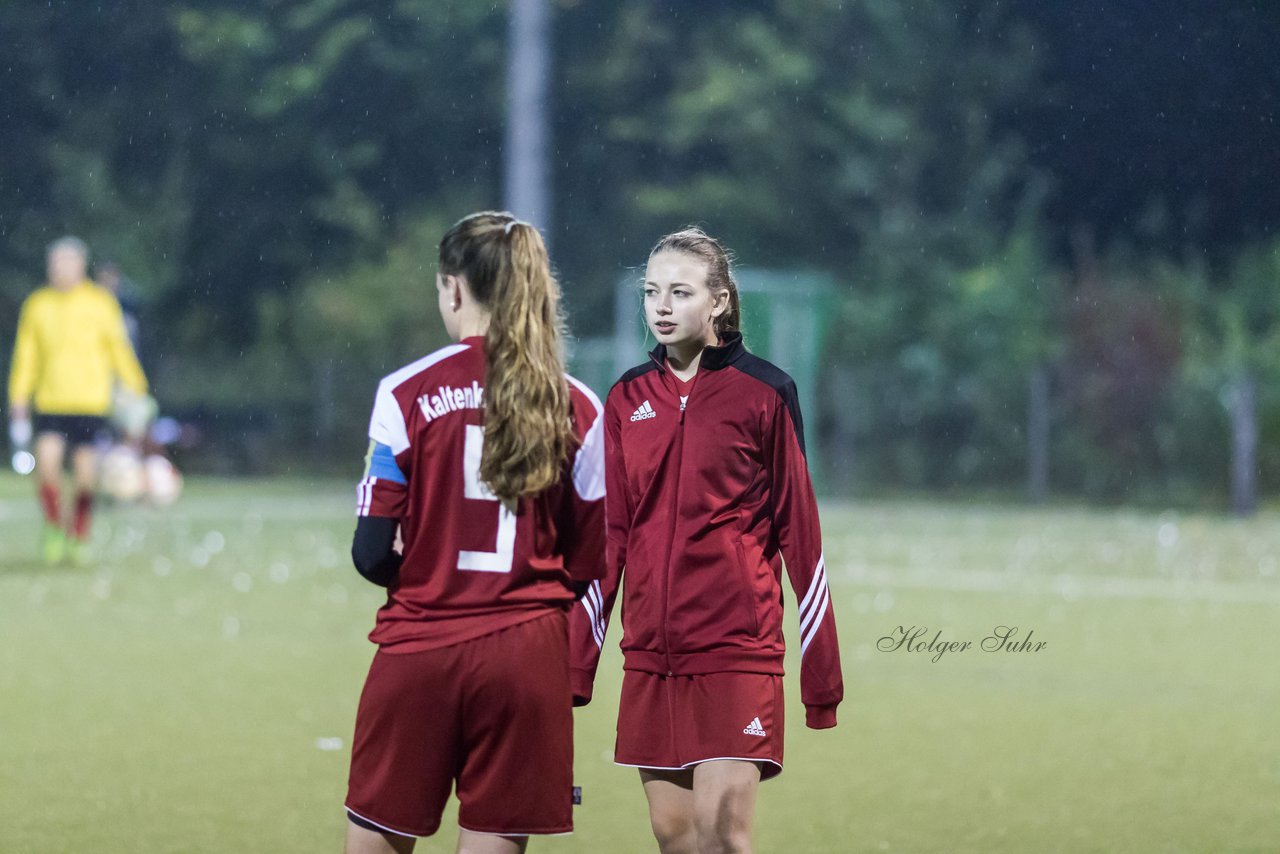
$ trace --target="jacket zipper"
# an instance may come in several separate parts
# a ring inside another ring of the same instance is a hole
[[[673,581],[672,558],[676,528],[678,524],[683,462],[683,426],[685,413],[683,409],[678,410],[676,441],[677,445],[676,476],[676,485],[673,503],[670,514],[670,523],[667,554],[665,562],[665,582],[663,590],[663,651],[669,677],[674,675],[670,652],[669,627],[670,591]],[[679,395],[677,388],[675,395],[678,402]],[[664,366],[660,366],[664,375],[666,371]],[[664,378],[664,383],[673,381]]]

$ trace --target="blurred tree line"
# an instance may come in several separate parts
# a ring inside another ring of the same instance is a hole
[[[606,4],[553,1],[553,247],[576,333],[599,334],[591,319],[609,315],[613,288],[662,232],[695,221],[726,240],[744,265],[825,270],[845,286],[824,371],[831,394],[805,404],[844,490],[1015,488],[1108,500],[1221,501],[1274,492],[1279,480],[1280,184],[1276,179],[1279,11],[1270,3],[1199,4],[1186,0],[1118,11],[1096,0],[1067,4],[973,0],[710,0]],[[0,5],[0,152],[0,342],[7,360],[19,301],[39,280],[44,244],[69,231],[124,267],[143,301],[143,356],[166,410],[201,421],[209,441],[202,464],[222,469],[356,466],[376,377],[443,342],[432,293],[436,238],[460,214],[501,204],[507,6],[453,0],[181,0],[93,5],[56,2]]]

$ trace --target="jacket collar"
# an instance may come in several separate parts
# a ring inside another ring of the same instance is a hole
[[[709,346],[704,349],[698,367],[713,370],[721,369],[728,366],[738,359],[745,351],[740,331],[725,332],[721,337],[721,344],[717,346]],[[659,343],[650,353],[650,357],[661,371],[666,371],[666,346]]]

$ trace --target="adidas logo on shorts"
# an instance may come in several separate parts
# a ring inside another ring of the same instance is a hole
[[[647,399],[635,410],[630,419],[633,422],[649,419],[656,418],[656,413],[653,409],[649,401]]]
[[[743,733],[745,734],[757,736],[765,736],[767,735],[758,716],[757,715],[748,726],[743,729]]]

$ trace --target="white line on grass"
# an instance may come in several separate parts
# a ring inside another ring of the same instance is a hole
[[[1056,596],[1069,600],[1085,598],[1118,599],[1195,599],[1227,603],[1280,603],[1280,587],[1244,582],[1194,581],[1190,580],[1137,578],[1117,576],[1085,576],[1061,574],[1044,576],[1013,575],[990,571],[893,570],[857,567],[842,574],[844,579],[863,586],[898,587],[977,592],[1020,592]]]
[[[181,501],[172,508],[156,508],[143,505],[123,505],[114,507],[110,510],[121,515],[135,513],[144,518],[149,514],[173,519],[230,518],[255,517],[266,520],[293,520],[304,519],[317,521],[350,517],[354,521],[354,501],[348,502],[313,499],[301,502],[290,497],[287,502],[258,499],[249,502],[200,498]],[[34,520],[40,515],[34,501],[0,501],[0,522]]]

